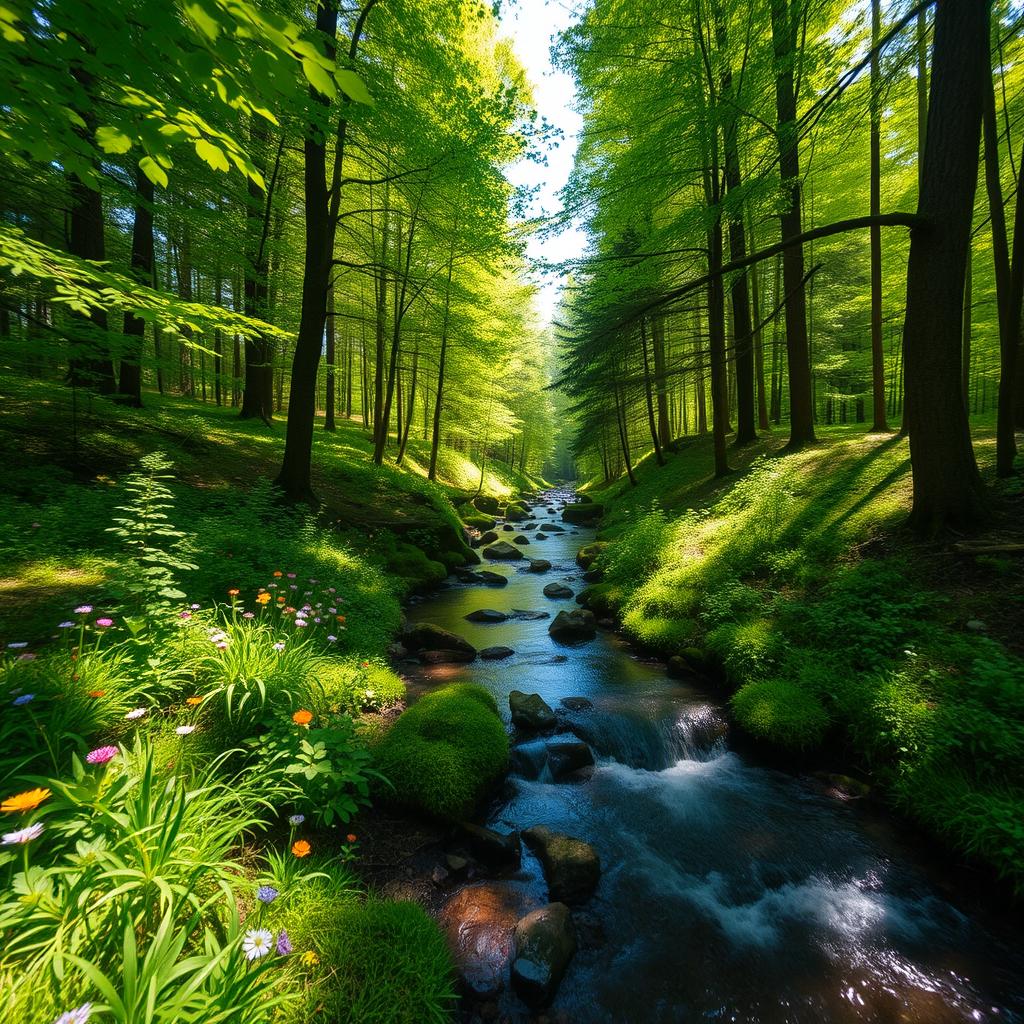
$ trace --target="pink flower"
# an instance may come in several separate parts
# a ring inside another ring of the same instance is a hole
[[[95,625],[100,628],[105,628],[109,627],[113,625],[113,621],[111,618],[104,617],[96,619]]]
[[[118,746],[108,745],[93,750],[88,753],[86,757],[87,763],[91,765],[102,765],[107,763],[113,759],[119,752]]]
[[[186,620],[192,618],[192,614],[189,610],[184,610],[179,613],[179,618]]]

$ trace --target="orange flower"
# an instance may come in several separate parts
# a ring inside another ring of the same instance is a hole
[[[205,697],[199,696],[192,696],[186,699],[186,703],[191,706],[196,706],[202,703]]]
[[[347,843],[354,844],[357,840],[357,836],[351,833],[346,836]]]
[[[88,692],[88,696],[95,699],[103,697],[105,694],[105,690],[92,690]]]
[[[337,615],[336,618],[339,623],[343,623],[346,621],[346,617],[343,615]]]
[[[270,600],[271,595],[267,592],[261,592],[256,599],[257,603],[263,605],[267,604]]]
[[[16,795],[4,800],[0,806],[0,810],[7,813],[14,812],[23,812],[35,809],[52,794],[50,789],[37,788]]]
[[[277,603],[282,604],[286,601],[284,596],[278,596],[276,600],[277,600]]]
[[[292,844],[291,851],[295,857],[301,858],[309,855],[311,851],[311,847],[308,841],[304,840],[299,840]]]
[[[295,712],[292,716],[293,722],[300,725],[308,725],[312,720],[313,716],[311,712],[303,709]]]
[[[239,591],[236,587],[228,590],[228,595],[233,597],[239,595]]]
[[[283,576],[282,572],[278,570],[273,572],[273,576],[276,578],[279,578]]]

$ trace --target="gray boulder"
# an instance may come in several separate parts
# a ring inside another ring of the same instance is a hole
[[[511,713],[512,723],[517,729],[539,732],[549,731],[555,728],[557,724],[556,716],[550,707],[537,693],[527,694],[519,690],[513,690],[509,695],[509,704]]]
[[[498,586],[504,586],[508,584],[508,577],[490,570],[481,570],[475,574],[479,582],[489,585]]]
[[[545,572],[551,569],[551,562],[545,559],[530,559],[529,570],[530,572],[539,573]]]
[[[486,558],[493,560],[515,560],[523,557],[522,552],[516,547],[504,541],[500,541],[484,549],[483,553]]]
[[[514,649],[504,646],[499,645],[486,648],[480,650],[479,655],[483,660],[501,660],[509,657],[515,654]]]
[[[543,588],[543,592],[546,597],[557,599],[565,599],[572,598],[574,594],[573,590],[563,583],[554,582],[547,585]]]
[[[506,621],[508,616],[504,613],[495,609],[485,608],[474,610],[463,617],[468,621],[479,623],[498,623]]]
[[[517,923],[514,933],[514,957],[511,968],[512,985],[519,996],[531,1007],[540,1008],[549,1004],[554,996],[577,947],[577,938],[574,924],[568,907],[562,903],[553,903],[530,913]]]
[[[596,618],[590,611],[583,609],[575,609],[570,611],[564,610],[559,613],[549,627],[549,634],[557,641],[564,643],[577,643],[593,639],[596,635]]]
[[[541,863],[551,899],[568,903],[583,902],[593,894],[600,880],[601,866],[599,857],[595,849],[585,841],[560,833],[555,832],[540,824],[522,832],[522,840],[534,851]]]

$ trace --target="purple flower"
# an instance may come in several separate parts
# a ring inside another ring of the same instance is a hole
[[[327,638],[328,642],[333,643],[337,641],[337,636],[331,634],[327,636]]]
[[[331,614],[336,614],[337,612],[337,607],[335,606],[330,606],[327,611]]]
[[[305,822],[305,816],[301,814],[294,814],[288,817],[289,824],[293,826],[298,826]]]
[[[222,641],[215,644],[216,648],[222,650],[226,649],[228,645],[226,641]]]
[[[291,572],[286,574],[288,579],[295,579],[297,575],[293,572]]]
[[[54,1024],[87,1024],[92,1012],[92,1006],[91,1002],[86,1002],[79,1007],[61,1014],[54,1022]]]
[[[179,619],[186,620],[192,618],[192,614],[189,610],[184,610],[179,613]]]
[[[22,829],[2,835],[2,843],[6,845],[25,844],[36,839],[42,834],[44,827],[42,823],[37,822]]]
[[[74,627],[75,623],[70,621],[65,621],[59,624],[58,628],[63,629],[68,629]]]
[[[92,605],[85,604],[79,606],[74,609],[75,614],[84,615],[90,614],[93,609]]]
[[[36,695],[33,693],[27,693],[19,696],[12,701],[13,706],[22,706],[27,704],[34,700]]]
[[[7,649],[22,649],[27,646],[27,642],[11,642],[7,644]]]
[[[279,892],[275,887],[268,885],[260,885],[257,890],[257,897],[259,901],[265,904],[269,904],[278,898]]]
[[[104,765],[113,759],[119,752],[118,746],[108,745],[93,750],[88,753],[86,757],[87,763],[91,765]]]
[[[111,618],[103,617],[96,620],[95,625],[100,628],[107,628],[113,625],[113,621]]]
[[[306,627],[308,624],[306,620],[297,618],[295,621],[295,627]]]
[[[189,607],[193,610],[199,610],[201,606],[197,603],[192,603]]]
[[[277,938],[276,948],[277,954],[283,956],[290,954],[293,948],[288,937],[286,930],[282,930]]]

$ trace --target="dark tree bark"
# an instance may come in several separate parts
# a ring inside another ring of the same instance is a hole
[[[884,349],[882,334],[882,249],[880,225],[874,224],[870,230],[871,298],[871,330],[873,419],[872,432],[887,432]],[[877,217],[880,213],[880,149],[881,91],[880,58],[878,48],[881,31],[880,0],[872,0],[872,46],[870,72],[871,101],[870,138],[870,215]]]
[[[797,0],[771,0],[771,20],[775,65],[775,83],[777,114],[777,136],[780,169],[786,200],[786,208],[780,215],[782,239],[796,238],[802,234],[801,191],[798,145],[797,104],[793,66],[796,58],[800,6]],[[790,449],[796,449],[815,441],[805,294],[803,244],[794,244],[783,250],[783,278],[786,297],[785,314],[790,403]]]
[[[154,285],[153,184],[141,170],[136,169],[135,180],[137,197],[134,212],[131,257],[131,273],[140,283],[150,287]],[[141,388],[141,359],[145,330],[145,321],[130,314],[125,314],[124,333],[129,340],[120,367],[119,392],[128,403],[136,407],[142,407]]]
[[[428,479],[432,481],[436,480],[438,454],[440,443],[443,402],[450,312],[450,300],[454,255],[454,239],[449,254],[439,356],[438,373],[433,414],[431,450],[428,473]]]
[[[325,416],[324,431],[336,431],[335,416],[335,390],[336,326],[334,315],[334,289],[331,285],[328,290],[327,301],[326,323],[325,327],[326,333]]]
[[[653,391],[650,370],[650,361],[648,349],[646,319],[640,318],[640,333],[643,361],[645,397],[649,428],[656,460],[659,466],[665,465],[665,459],[662,451],[655,417]]]
[[[907,410],[914,493],[911,525],[921,534],[934,535],[947,528],[969,529],[977,525],[983,511],[982,490],[961,393],[961,325],[966,263],[978,170],[979,139],[989,67],[989,3],[972,0],[939,0],[935,21],[932,76],[919,211],[929,226],[912,230],[908,268],[904,350]]]

